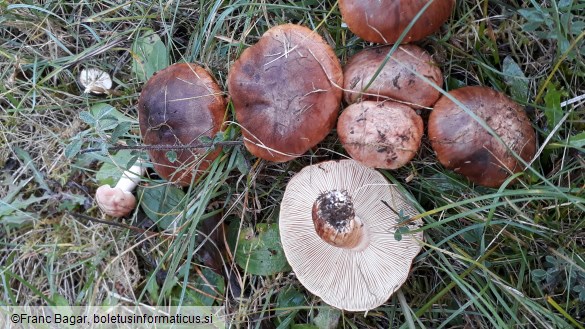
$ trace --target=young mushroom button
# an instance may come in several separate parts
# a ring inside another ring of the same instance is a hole
[[[142,160],[138,160],[131,168],[123,173],[121,178],[113,188],[109,185],[103,185],[98,188],[95,196],[96,202],[99,208],[108,215],[116,217],[121,217],[130,213],[136,207],[136,197],[131,193],[138,183],[145,170]]]
[[[412,232],[397,240],[394,235],[402,220],[414,216],[417,212],[397,189],[388,183],[382,174],[353,160],[324,162],[306,167],[294,176],[287,185],[281,206],[279,225],[282,244],[287,259],[297,277],[304,287],[330,305],[347,311],[363,311],[372,309],[384,303],[406,280],[413,260],[421,248],[422,232]],[[417,220],[402,224],[414,229],[421,225],[421,221]]]

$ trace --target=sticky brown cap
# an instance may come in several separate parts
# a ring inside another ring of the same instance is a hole
[[[394,51],[377,76],[376,73],[383,63],[391,48],[390,46],[367,48],[352,56],[344,67],[344,100],[350,104],[362,99],[379,101],[384,100],[398,101],[414,108],[429,107],[436,102],[440,94],[429,82],[441,87],[443,83],[443,76],[441,71],[426,51],[416,45],[402,45]],[[427,83],[423,78],[430,80]],[[375,75],[374,81],[370,82]]]
[[[429,1],[425,0],[339,0],[339,6],[342,17],[351,31],[366,41],[387,44],[396,43],[400,36],[409,24]],[[443,23],[450,17],[455,1],[451,0],[434,0],[419,18],[401,42],[406,43],[420,40],[438,30]]]
[[[274,162],[282,162],[298,157],[323,140],[333,127],[338,113],[341,100],[342,71],[341,66],[331,47],[315,32],[305,27],[292,24],[286,24],[274,27],[267,31],[256,44],[245,50],[231,68],[228,78],[228,89],[235,108],[237,121],[241,125],[246,147],[255,156]]]
[[[462,174],[477,184],[490,187],[499,187],[511,173],[522,171],[523,167],[513,155],[507,150],[506,146],[502,144],[461,108],[447,97],[443,95],[436,104],[429,118],[428,131],[431,144],[437,155],[439,161],[447,168]],[[474,113],[493,129],[506,145],[523,159],[528,162],[535,154],[536,149],[535,138],[535,132],[523,108],[503,94],[487,87],[475,86],[470,86],[454,90],[448,93]]]
[[[385,169],[396,169],[408,163],[416,154],[420,146],[424,129],[422,120],[413,109],[405,105],[393,102],[383,102],[366,101],[352,104],[346,108],[338,119],[337,132],[344,148],[352,158],[369,167]]]
[[[213,137],[221,128],[223,121],[225,109],[225,101],[221,90],[210,74],[203,68],[195,64],[180,63],[172,65],[152,76],[145,85],[141,93],[138,104],[139,119],[141,135],[146,145],[169,145],[180,146],[191,145],[196,146],[201,145],[199,138],[203,136]],[[168,150],[149,150],[150,160],[154,163],[154,168],[160,176],[170,181],[186,186],[192,182],[193,176],[205,171],[209,165],[219,153],[219,148],[204,156],[207,151],[205,148],[176,149],[177,161],[171,162],[167,157]]]

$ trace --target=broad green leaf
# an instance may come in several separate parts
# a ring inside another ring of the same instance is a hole
[[[578,35],[581,33],[585,30],[585,21],[572,21],[570,25],[568,25],[570,29],[570,33],[574,35]]]
[[[38,219],[38,215],[30,212],[24,212],[20,211],[16,214],[3,216],[0,219],[0,223],[8,227],[14,227],[19,228],[31,224]],[[3,211],[1,206],[0,211]]]
[[[155,73],[160,70],[166,68],[169,64],[168,52],[166,47],[158,35],[151,30],[150,30],[138,37],[132,47],[133,56],[132,71],[138,78],[140,81],[145,82]]]
[[[547,89],[546,94],[544,98],[545,104],[545,115],[547,119],[547,125],[550,131],[555,127],[563,116],[563,112],[560,105],[562,93],[552,84],[550,84]]]
[[[129,122],[119,122],[115,128],[114,128],[110,134],[110,142],[112,143],[116,143],[120,137],[121,137],[125,134],[128,133],[131,127],[131,123]]]
[[[182,306],[213,306],[219,298],[221,299],[225,291],[225,284],[223,276],[219,275],[208,268],[202,268],[201,275],[197,275],[196,279],[189,282],[189,288],[185,290],[185,294],[182,301]],[[181,295],[183,290],[180,286],[176,286],[173,290],[172,299],[172,304],[178,306],[181,299]]]
[[[585,147],[585,132],[582,132],[578,134],[569,138],[569,146],[576,148],[581,148]]]
[[[87,111],[83,111],[79,113],[79,118],[85,123],[91,126],[94,126],[96,122],[95,118],[94,117],[90,112]]]
[[[544,23],[549,15],[546,13],[537,9],[520,9],[519,8],[518,13],[525,18],[528,22],[533,23]]]
[[[250,167],[248,162],[240,147],[236,147],[238,148],[234,148],[234,152],[232,153],[234,157],[236,166],[239,172],[243,175],[247,175],[250,171]]]
[[[123,171],[129,168],[134,163],[129,163],[135,157],[130,150],[120,150],[114,155],[108,158],[109,162],[104,162],[96,174],[96,178],[99,184],[102,185],[109,184],[107,185],[113,186],[116,184],[122,175]]]
[[[294,324],[289,328],[294,329],[319,329],[319,327],[315,326],[316,325],[304,324]]]
[[[506,56],[503,61],[503,69],[504,79],[507,85],[509,86],[511,94],[513,98],[522,102],[526,102],[527,100],[529,83],[523,72],[518,64],[513,60],[511,56]]]
[[[559,9],[570,8],[572,6],[573,2],[573,0],[559,0],[558,4],[557,5]]]
[[[330,307],[326,308],[322,308],[317,315],[314,320],[314,324],[318,326],[319,329],[330,329],[337,328],[341,314],[340,310]]]
[[[112,116],[121,122],[126,122],[137,123],[137,120],[129,117],[119,111],[114,107],[106,103],[99,103],[92,106],[90,110],[91,116],[96,120],[100,120],[106,116]]]
[[[546,271],[541,269],[537,269],[532,271],[532,278],[539,280],[540,280],[546,276]]]
[[[79,152],[80,151],[83,144],[83,139],[78,134],[77,136],[71,139],[69,143],[65,148],[64,153],[65,157],[70,159],[76,156]]]
[[[118,126],[118,121],[115,117],[111,116],[106,116],[104,117],[98,121],[98,123],[96,127],[99,131],[106,131],[111,130]]]
[[[166,157],[169,161],[171,163],[175,163],[176,160],[177,162],[177,155],[176,151],[172,150],[168,151],[165,153]]]
[[[277,300],[277,308],[285,308],[305,305],[305,295],[300,292],[296,289],[292,287],[289,287],[283,291],[279,293]],[[277,314],[283,312],[277,310]]]
[[[280,240],[278,228],[278,224],[265,224],[264,223],[256,225],[256,231],[252,228],[243,228],[238,236],[237,225],[230,225],[230,241],[233,247],[236,237],[238,244],[235,253],[235,259],[237,264],[251,274],[258,275],[270,275],[285,271],[289,271],[290,267],[287,262]]]
[[[182,190],[174,186],[165,184],[166,185],[159,185],[154,187],[142,188],[142,199],[140,205],[148,217],[159,225],[163,229],[168,229],[179,214],[180,214],[186,201],[185,194]],[[183,223],[178,221],[177,225],[181,225]]]
[[[280,320],[278,328],[288,328],[294,319],[299,310],[293,309],[287,309],[292,308],[299,306],[305,305],[305,296],[300,292],[296,289],[292,287],[288,287],[287,289],[279,293],[278,295],[276,307],[276,315]]]

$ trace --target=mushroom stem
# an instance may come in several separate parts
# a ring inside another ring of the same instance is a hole
[[[363,223],[360,218],[356,216],[352,199],[348,192],[344,190],[332,190],[321,193],[314,203],[312,209],[312,217],[315,229],[320,238],[326,242],[337,247],[359,251],[364,249],[369,243],[368,235]]]
[[[129,192],[133,190],[137,185],[145,171],[145,167],[143,165],[143,161],[139,158],[134,165],[127,171],[123,172],[123,173],[120,179],[117,183],[114,188],[119,188],[124,191],[128,191]]]

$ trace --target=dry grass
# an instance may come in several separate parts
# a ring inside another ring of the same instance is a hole
[[[542,149],[524,185],[498,190],[471,186],[465,179],[445,170],[437,162],[427,140],[411,164],[384,175],[407,190],[424,213],[426,245],[414,263],[411,277],[402,289],[383,306],[366,314],[336,312],[304,290],[290,270],[267,276],[252,274],[235,264],[234,254],[202,243],[200,232],[217,232],[218,227],[204,228],[198,223],[209,216],[231,226],[226,237],[256,224],[277,222],[279,205],[287,180],[306,164],[345,156],[334,133],[308,155],[281,165],[257,161],[238,146],[227,147],[202,183],[185,190],[183,200],[177,207],[179,227],[162,232],[141,207],[126,219],[110,219],[96,208],[93,197],[99,182],[96,175],[102,164],[114,158],[115,152],[90,152],[66,158],[67,147],[84,137],[82,147],[96,147],[106,142],[107,134],[81,119],[80,113],[105,102],[134,121],[137,115],[135,106],[143,82],[131,68],[137,55],[131,52],[134,40],[148,30],[155,31],[168,51],[170,62],[187,61],[201,64],[214,74],[221,86],[225,87],[228,69],[244,48],[254,43],[268,27],[287,22],[300,23],[315,29],[333,46],[342,62],[367,45],[344,28],[334,1],[293,1],[257,2],[232,0],[146,3],[113,1],[82,3],[54,2],[13,4],[0,3],[0,281],[1,304],[37,305],[62,304],[80,305],[142,302],[165,305],[174,303],[227,305],[239,326],[287,326],[306,322],[321,327],[462,327],[580,327],[585,318],[585,289],[581,297],[575,287],[585,284],[585,159],[584,150],[585,100],[561,107],[561,102],[585,95],[585,70],[583,32],[571,33],[569,24],[582,24],[584,5],[574,0],[571,7],[561,7],[568,2],[458,1],[456,11],[441,32],[419,43],[432,54],[444,73],[447,90],[462,85],[484,84],[511,94],[514,88],[502,67],[507,55],[517,64],[527,81],[525,94],[515,98],[528,109]],[[115,80],[114,94],[100,96],[83,94],[76,81],[80,69],[93,66],[111,73]],[[527,29],[526,11],[532,10],[550,17],[533,31]],[[135,120],[120,139],[128,144],[140,142]],[[166,185],[152,175],[143,181],[139,194]],[[239,127],[233,122],[225,135],[225,140],[240,140]],[[216,275],[210,268],[217,268],[224,276]],[[282,312],[295,310],[288,319]],[[223,237],[214,242],[223,247]],[[119,222],[131,228],[112,225]]]

